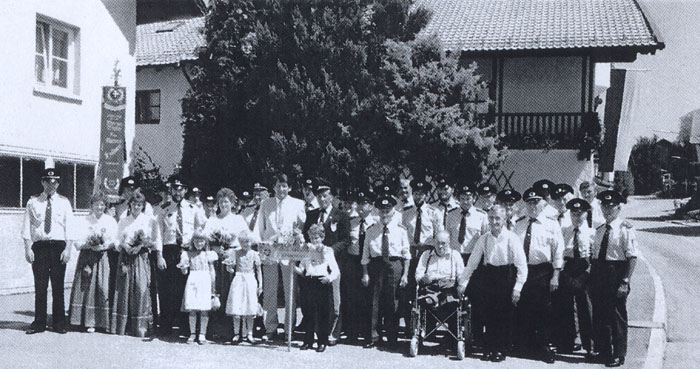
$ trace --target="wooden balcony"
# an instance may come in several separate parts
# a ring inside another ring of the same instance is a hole
[[[600,127],[597,112],[575,112],[573,113],[505,113],[485,114],[479,115],[479,125],[484,128],[491,126],[494,134],[499,136],[502,143],[513,149],[546,148],[553,149],[575,149],[580,148],[583,139],[595,137],[600,131]]]

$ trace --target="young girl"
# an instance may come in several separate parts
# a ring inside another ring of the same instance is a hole
[[[199,232],[195,232],[192,237],[190,248],[182,252],[180,262],[177,266],[181,270],[183,274],[189,274],[186,283],[183,297],[182,312],[189,312],[189,322],[191,335],[186,343],[196,342],[201,345],[206,343],[206,329],[208,321],[208,312],[212,310],[213,290],[213,283],[215,276],[213,264],[218,258],[216,253],[208,250],[206,236]]]
[[[232,343],[235,344],[239,343],[245,333],[247,343],[254,343],[253,334],[253,323],[259,309],[258,297],[262,292],[262,284],[261,263],[259,255],[256,251],[251,250],[251,237],[246,230],[238,234],[238,241],[240,244],[240,249],[231,252],[225,263],[228,264],[229,271],[235,272],[235,276],[231,284],[226,307],[226,313],[234,316],[233,324],[234,334]]]
[[[330,322],[329,317],[332,301],[332,291],[331,282],[339,277],[339,269],[332,248],[325,246],[322,242],[325,237],[323,225],[316,224],[311,226],[308,232],[310,243],[308,247],[310,254],[308,258],[303,259],[295,269],[296,273],[302,275],[304,279],[304,294],[303,298],[308,312],[307,326],[303,344],[299,349],[306,350],[312,348],[314,340],[314,333],[317,333],[318,341],[317,352],[323,352],[327,348],[330,331]]]
[[[83,242],[76,246],[80,250],[72,290],[69,316],[70,324],[84,327],[88,333],[94,332],[95,328],[109,330],[110,309],[108,292],[110,269],[106,251],[112,248],[117,237],[117,222],[104,212],[106,204],[102,193],[97,193],[90,198],[91,214],[86,217],[83,226],[84,235]]]

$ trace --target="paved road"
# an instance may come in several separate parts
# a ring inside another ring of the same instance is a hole
[[[624,212],[633,222],[638,231],[641,248],[649,262],[655,267],[664,284],[667,308],[667,347],[664,367],[668,369],[689,368],[697,368],[700,362],[700,224],[693,226],[686,226],[660,221],[657,217],[673,212],[673,204],[671,200],[664,200],[644,198],[636,198],[631,200]]]

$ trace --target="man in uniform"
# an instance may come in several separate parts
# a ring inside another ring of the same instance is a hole
[[[556,219],[560,213],[551,205],[551,196],[557,186],[551,181],[546,179],[541,180],[537,181],[531,187],[540,193],[544,196],[545,205],[542,211],[544,216]],[[527,211],[524,215],[528,216]]]
[[[333,197],[330,184],[323,180],[318,180],[314,193],[320,208],[309,211],[307,215],[303,230],[306,239],[309,240],[308,235],[308,231],[313,224],[320,224],[323,226],[325,233],[323,244],[332,248],[334,252],[336,260],[339,265],[343,265],[345,261],[344,258],[345,250],[349,244],[350,240],[349,228],[350,227],[348,214],[333,205]],[[333,298],[329,316],[330,320],[330,333],[328,345],[333,346],[337,344],[342,329],[341,312],[341,277],[335,279],[331,282]]]
[[[315,194],[314,195],[314,190],[316,186],[316,179],[311,177],[303,178],[302,190],[302,194],[304,199],[305,205],[305,210],[307,214],[311,211],[319,208],[319,204]]]
[[[42,193],[32,197],[28,200],[23,222],[22,235],[25,247],[25,258],[32,266],[35,289],[35,317],[26,333],[31,334],[45,332],[47,325],[47,292],[49,281],[51,282],[53,302],[52,303],[53,331],[64,335],[67,329],[65,315],[64,292],[64,282],[66,265],[70,259],[73,242],[76,238],[75,222],[72,207],[69,200],[56,192],[59,185],[60,176],[54,168],[46,168],[41,178]]]
[[[367,229],[361,261],[363,268],[362,284],[370,287],[372,298],[371,325],[371,340],[363,347],[371,348],[381,343],[381,328],[385,330],[389,344],[395,344],[397,340],[399,319],[398,304],[398,289],[406,286],[408,282],[408,270],[411,257],[407,230],[400,224],[400,217],[394,217],[396,200],[388,196],[380,196],[375,202],[375,207],[379,209],[380,215],[380,221]]]
[[[411,318],[411,307],[410,302],[415,296],[416,281],[414,277],[419,255],[425,246],[434,246],[437,235],[444,228],[441,213],[436,209],[425,202],[432,186],[424,180],[415,179],[408,184],[406,179],[401,182],[400,196],[403,200],[402,217],[402,225],[407,230],[411,251],[411,261],[408,274],[409,278],[407,288],[401,292],[400,310],[409,334],[412,330],[410,326]]]
[[[580,197],[587,201],[590,204],[591,208],[588,212],[587,217],[587,222],[589,226],[595,229],[606,222],[604,217],[602,213],[600,202],[596,197],[597,194],[595,184],[588,181],[584,181],[579,185],[579,189]]]
[[[362,285],[361,281],[363,268],[361,262],[367,231],[370,227],[379,221],[379,217],[373,214],[374,210],[373,203],[376,193],[370,188],[365,188],[356,192],[354,196],[357,206],[354,212],[350,212],[350,242],[345,255],[346,262],[341,271],[343,277],[342,281],[345,285],[344,289],[346,293],[341,296],[342,300],[345,329],[349,342],[354,342],[361,334],[368,342],[370,339],[370,326],[371,296],[367,287]]]
[[[477,192],[479,196],[478,203],[478,208],[482,209],[486,215],[489,210],[495,203],[498,191],[496,186],[489,183],[483,183],[477,187]]]
[[[470,185],[464,184],[457,187],[457,196],[459,200],[460,210],[456,210],[449,213],[446,224],[450,236],[451,244],[451,248],[461,254],[465,265],[468,261],[472,252],[475,243],[481,235],[487,232],[488,228],[488,219],[486,213],[482,210],[474,206],[478,197],[474,187]],[[483,345],[483,338],[484,324],[482,306],[480,298],[482,294],[478,289],[477,283],[474,283],[468,287],[468,294],[471,300],[472,306],[472,330],[475,346]],[[475,273],[480,274],[481,268]]]
[[[189,193],[187,197],[187,200],[191,202],[194,206],[202,210],[203,210],[203,203],[201,200],[201,190],[197,187],[193,187]]]
[[[275,178],[274,197],[263,201],[260,208],[260,217],[259,221],[260,237],[262,241],[277,244],[282,244],[290,242],[302,237],[302,228],[306,220],[305,201],[290,196],[289,193],[291,189],[289,179],[286,174],[277,174]],[[278,317],[277,313],[278,299],[278,283],[281,272],[284,289],[286,316],[291,316],[292,326],[287,325],[289,320],[285,318],[285,333],[292,329],[296,318],[296,307],[292,306],[292,310],[288,311],[289,302],[292,297],[288,292],[294,276],[291,272],[293,266],[287,260],[278,262],[272,261],[264,261],[262,266],[263,278],[263,304],[266,333],[263,337],[264,341],[274,339],[277,334]]]
[[[557,290],[559,283],[559,273],[563,266],[563,258],[564,242],[560,227],[557,221],[545,215],[543,211],[547,205],[545,200],[546,194],[544,189],[529,188],[523,196],[528,214],[522,217],[516,222],[515,233],[521,238],[528,265],[528,276],[522,291],[520,301],[516,310],[517,332],[517,341],[522,349],[528,349],[534,343],[543,360],[548,363],[553,363],[555,359],[555,351],[550,347],[551,325],[551,293]]]
[[[411,186],[411,180],[403,178],[399,180],[399,187],[398,196],[397,211],[402,212],[406,209],[408,209],[415,205],[413,195],[413,190]]]
[[[121,200],[117,203],[116,208],[116,218],[117,222],[129,214],[129,208],[128,204],[129,200],[134,192],[135,191],[140,188],[140,183],[136,177],[132,176],[129,176],[122,179],[120,183]],[[154,217],[154,212],[153,208],[150,203],[146,202],[144,209],[144,213],[150,217]]]
[[[506,214],[505,213],[504,226],[509,230],[513,230],[517,218],[516,215],[520,211],[517,207],[518,202],[520,201],[522,197],[520,193],[514,190],[508,189],[504,189],[497,194],[496,199],[496,203],[501,205],[504,207]]]
[[[606,223],[597,228],[591,255],[593,259],[591,269],[594,329],[597,335],[596,346],[605,362],[607,367],[617,367],[624,364],[627,348],[627,297],[630,291],[630,279],[635,268],[638,253],[636,233],[632,225],[620,218],[621,204],[625,202],[624,197],[615,191],[603,191],[597,195]]]
[[[437,187],[439,200],[430,205],[440,210],[443,222],[443,226],[446,227],[447,222],[448,214],[454,211],[460,207],[457,201],[454,199],[453,194],[454,189],[449,183],[445,177],[438,179]]]
[[[571,218],[567,206],[568,201],[573,197],[573,188],[567,184],[556,184],[551,195],[551,200],[550,204],[557,210],[557,214],[555,218],[558,222],[562,228],[571,225]]]
[[[207,195],[204,200],[203,203],[203,208],[205,215],[207,219],[211,218],[212,216],[216,216],[216,213],[217,205],[215,196],[211,195]]]
[[[198,208],[190,202],[183,199],[187,190],[186,186],[176,174],[169,179],[171,193],[173,201],[163,209],[157,220],[162,232],[163,251],[164,265],[159,265],[158,280],[158,293],[160,305],[160,325],[163,334],[168,334],[174,326],[178,326],[180,337],[189,337],[189,318],[187,313],[181,313],[181,309],[186,277],[177,266],[180,260],[180,256],[183,249],[188,247],[194,232],[202,230],[206,222],[206,218],[202,209]]]
[[[554,333],[558,353],[571,353],[575,348],[575,339],[577,335],[574,311],[575,306],[578,318],[579,331],[583,348],[587,351],[587,358],[590,362],[594,356],[593,349],[592,318],[592,309],[589,291],[590,253],[595,231],[586,224],[586,216],[590,206],[585,200],[578,198],[569,201],[566,206],[570,213],[572,223],[561,228],[565,243],[564,256],[565,264],[560,276],[560,285],[556,300],[553,304],[556,323],[556,329]]]

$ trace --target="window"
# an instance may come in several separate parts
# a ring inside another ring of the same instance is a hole
[[[20,183],[19,179],[20,167],[20,158],[16,157],[4,157],[0,156],[0,177],[0,207],[17,207],[20,202]]]
[[[88,209],[91,195],[92,195],[94,186],[95,166],[86,164],[76,164],[76,209]]]
[[[43,190],[41,183],[41,177],[43,170],[45,167],[44,160],[23,158],[22,163],[22,202],[21,207],[26,206],[27,201],[33,196],[40,194]],[[62,192],[59,186],[59,193]]]
[[[41,91],[66,94],[67,93],[76,94],[78,83],[74,80],[78,74],[74,72],[78,66],[76,58],[78,54],[77,46],[77,29],[41,18],[36,21],[35,74],[36,85]]]
[[[136,124],[158,124],[160,120],[160,90],[144,90],[136,92]]]

